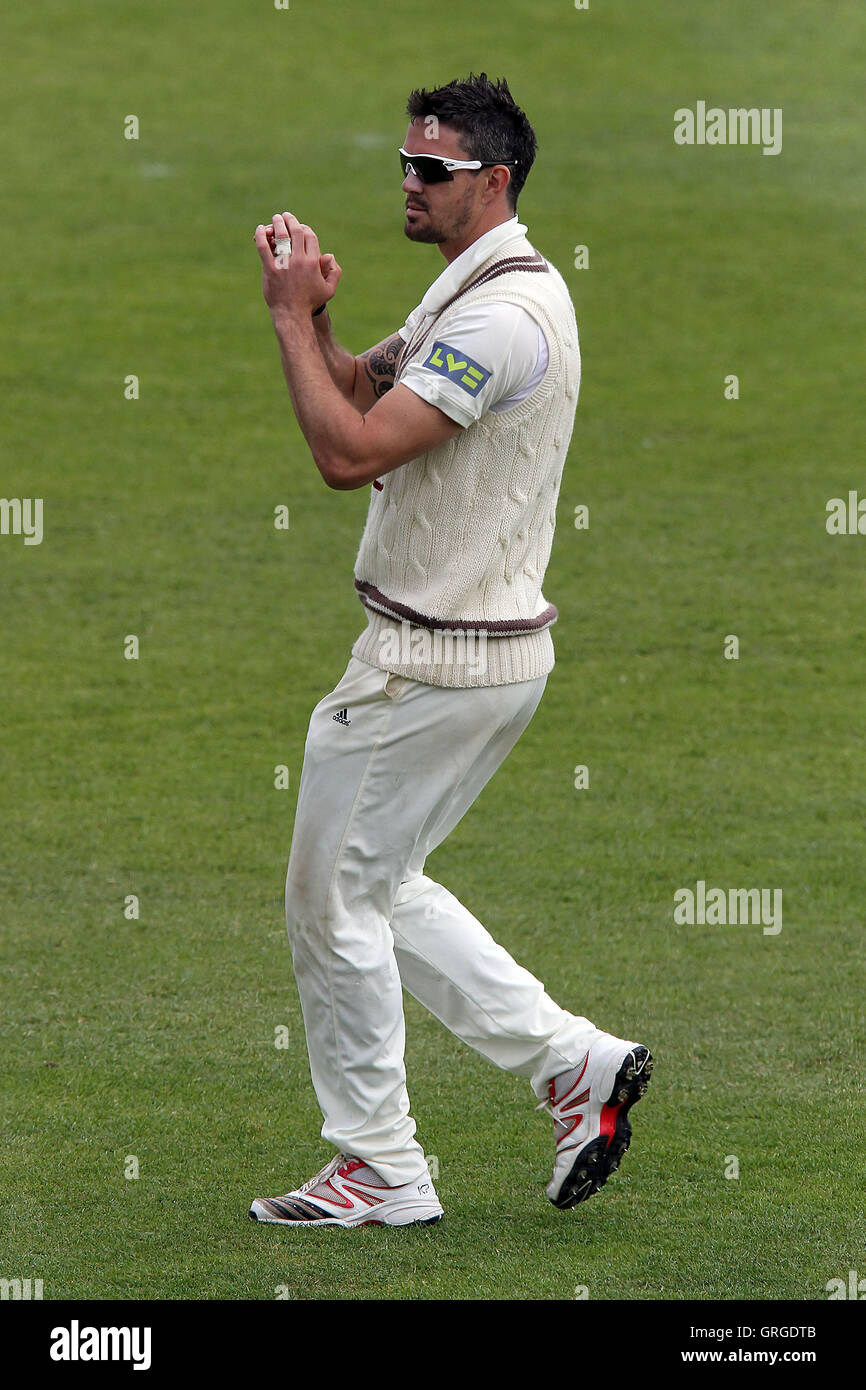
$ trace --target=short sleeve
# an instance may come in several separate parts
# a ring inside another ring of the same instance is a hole
[[[400,382],[463,426],[471,425],[493,406],[519,391],[530,380],[538,362],[538,330],[532,316],[522,306],[506,302],[483,302],[456,308],[446,319],[422,355],[415,357],[401,373]]]

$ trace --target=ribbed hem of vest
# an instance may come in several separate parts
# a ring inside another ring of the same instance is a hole
[[[554,666],[554,646],[549,628],[536,633],[461,641],[444,639],[431,652],[431,660],[417,659],[413,656],[412,637],[417,634],[413,651],[423,654],[432,647],[432,633],[407,623],[400,624],[368,609],[368,624],[352,646],[352,655],[379,669],[425,683],[453,688],[465,688],[501,685],[533,680],[548,674]]]

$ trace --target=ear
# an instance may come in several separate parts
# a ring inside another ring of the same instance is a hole
[[[507,166],[498,165],[487,171],[487,184],[483,201],[491,202],[501,195],[511,180],[511,173]]]

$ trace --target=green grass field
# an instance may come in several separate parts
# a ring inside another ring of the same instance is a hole
[[[825,1299],[827,1280],[866,1270],[863,1109],[865,537],[826,534],[826,500],[866,486],[862,460],[864,152],[862,102],[866,17],[857,1],[595,3],[579,12],[566,0],[375,9],[357,4],[213,0],[206,6],[47,2],[5,14],[0,248],[7,324],[0,360],[4,424],[0,496],[44,498],[43,544],[0,535],[2,741],[0,1277],[42,1278],[45,1298],[270,1299],[281,1285],[292,1299],[569,1299],[584,1285],[591,1299]],[[313,226],[345,270],[331,314],[340,339],[357,353],[396,329],[444,265],[439,251],[404,240],[398,159],[407,93],[472,71],[506,76],[537,130],[541,151],[518,208],[531,240],[567,277],[580,325],[584,377],[545,596],[558,605],[557,663],[535,721],[473,810],[427,865],[568,1008],[653,1047],[657,1069],[624,1166],[599,1197],[567,1214],[547,1202],[553,1136],[526,1083],[492,1069],[407,998],[409,1086],[422,1143],[437,1158],[446,1222],[429,1230],[291,1233],[247,1221],[249,1199],[297,1185],[326,1161],[282,914],[283,883],[308,714],[341,675],[364,617],[351,580],[368,494],[328,492],[294,422],[261,289],[252,228],[286,206]],[[673,111],[697,102],[784,109],[784,151],[675,146]],[[675,925],[674,892],[697,882],[784,890],[784,929]],[[274,789],[274,765],[290,767],[291,789]],[[140,660],[123,660],[126,634],[139,636]],[[589,765],[590,788],[574,790],[574,765]],[[577,504],[590,506],[589,530],[570,524]],[[292,512],[288,533],[272,526],[279,503]],[[739,661],[722,657],[727,634],[740,638]],[[589,269],[573,269],[575,245],[589,246]],[[123,398],[127,375],[140,377],[140,400]],[[124,918],[126,895],[140,897],[140,919]],[[739,376],[740,400],[723,398],[729,373]],[[140,118],[139,140],[122,135],[128,114]]]

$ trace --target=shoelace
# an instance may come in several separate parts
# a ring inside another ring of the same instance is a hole
[[[567,1089],[559,1102],[555,1100],[555,1080],[551,1080],[548,1084],[549,1090],[549,1096],[534,1108],[536,1111],[547,1110],[557,1123],[563,1123],[560,1117],[557,1113],[569,1094]],[[586,1064],[586,1059],[584,1059],[584,1069]]]
[[[315,1175],[295,1190],[300,1193],[308,1192],[320,1182],[332,1176],[343,1163],[348,1162],[347,1156],[339,1152]]]
[[[555,1120],[558,1118],[556,1113],[557,1103],[554,1098],[554,1081],[548,1082],[549,1088],[549,1095],[540,1104],[535,1107],[536,1111],[544,1110],[548,1111]]]

